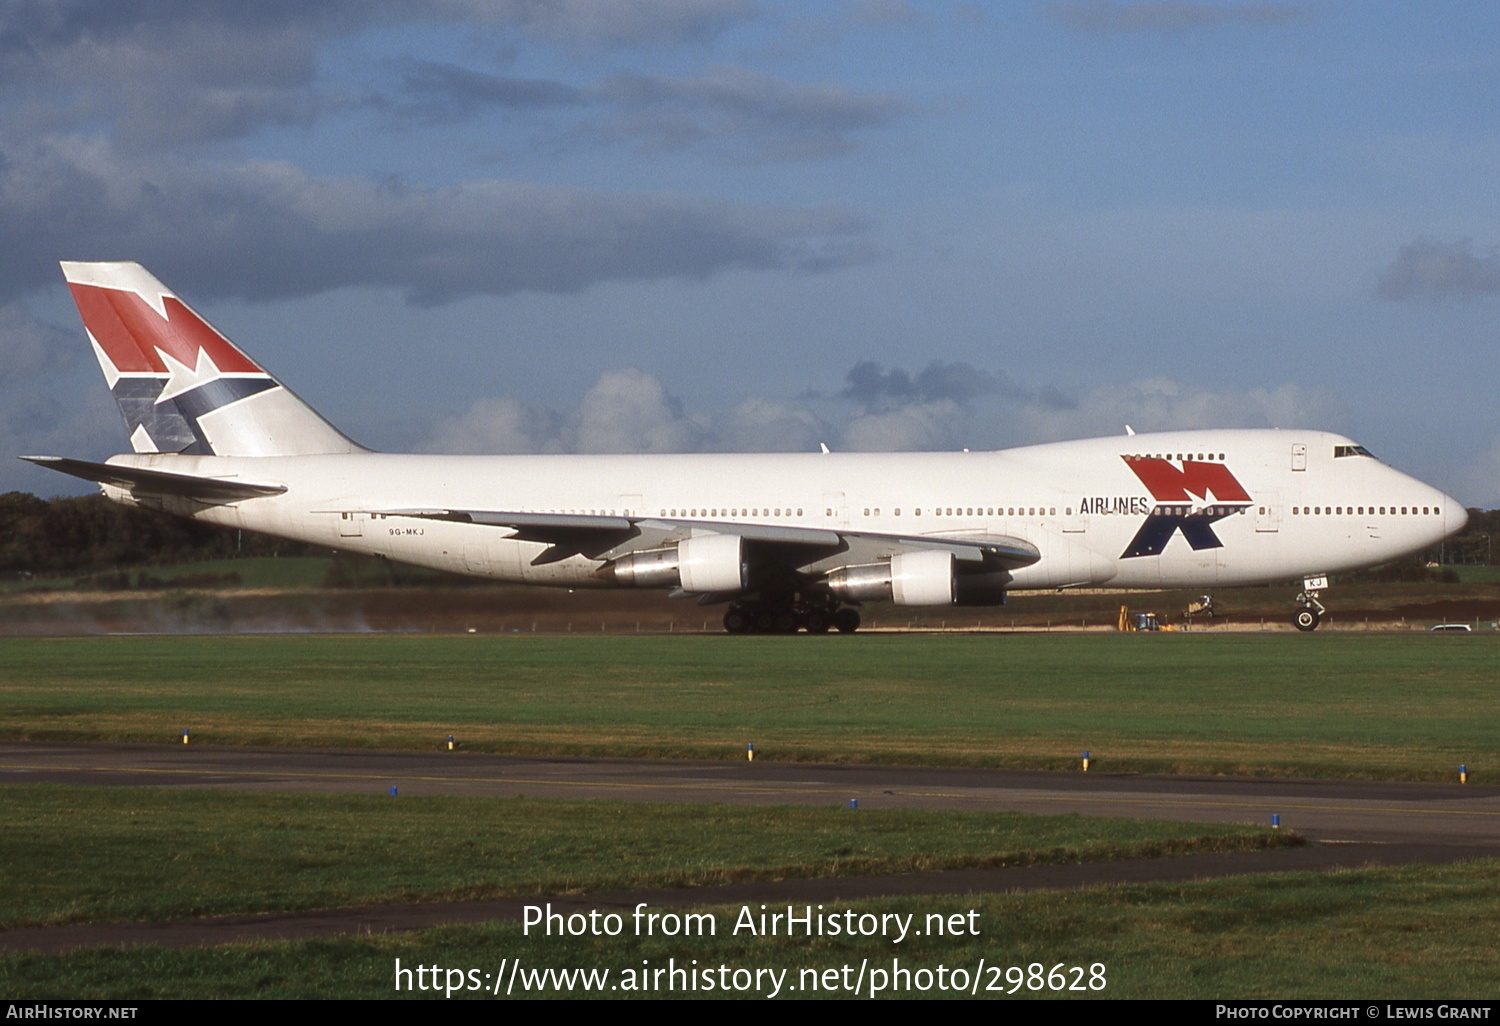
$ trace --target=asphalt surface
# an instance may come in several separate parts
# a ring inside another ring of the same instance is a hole
[[[764,902],[822,902],[887,895],[989,893],[1152,881],[1203,879],[1248,873],[1445,862],[1500,854],[1500,785],[1412,783],[1037,772],[892,766],[519,757],[441,751],[433,753],[164,745],[127,745],[0,742],[0,784],[27,782],[348,793],[429,794],[589,798],[622,800],[786,804],[995,810],[1268,824],[1272,816],[1313,843],[1303,847],[1262,852],[1048,866],[727,885],[716,887],[379,907],[154,923],[107,924],[0,931],[0,950],[60,951],[82,946],[149,943],[183,945],[417,928],[442,923],[520,917],[522,905],[548,900],[558,909]]]
[[[906,807],[1020,811],[1265,824],[1279,814],[1282,827],[1316,840],[1500,846],[1500,784],[1416,783],[1125,774],[770,762],[556,758],[472,754],[461,751],[424,753],[361,750],[0,742],[0,782],[37,782],[341,793],[429,794],[593,798],[621,800],[824,805],[858,802],[861,808]]]

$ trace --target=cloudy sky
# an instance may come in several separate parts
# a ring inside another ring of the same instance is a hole
[[[1136,430],[1205,426],[1323,427],[1347,432],[1389,461],[1480,507],[1500,504],[1500,4],[1315,0],[1045,0],[1003,3],[727,0],[7,0],[0,8],[0,452],[102,457],[125,447],[124,433],[60,282],[57,260],[138,259],[355,439],[380,449],[507,452],[988,448]],[[7,459],[0,486],[56,495],[71,483]]]

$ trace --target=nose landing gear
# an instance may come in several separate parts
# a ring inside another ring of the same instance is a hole
[[[1317,628],[1326,609],[1318,600],[1320,590],[1327,587],[1327,577],[1308,578],[1304,583],[1304,588],[1295,599],[1299,606],[1292,619],[1293,624],[1299,631],[1310,632]]]
[[[1294,614],[1293,622],[1297,629],[1306,632],[1314,631],[1318,626],[1321,618],[1321,608],[1311,605],[1305,605]]]

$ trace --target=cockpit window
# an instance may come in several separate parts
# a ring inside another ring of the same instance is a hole
[[[1337,458],[1359,456],[1373,458],[1373,454],[1364,447],[1360,445],[1336,445],[1334,448],[1334,457]]]

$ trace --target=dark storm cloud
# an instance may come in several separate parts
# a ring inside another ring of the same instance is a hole
[[[604,4],[588,0],[384,0],[325,0],[312,4],[275,0],[110,0],[19,0],[0,7],[0,76],[11,137],[73,131],[106,132],[117,146],[136,149],[240,139],[268,126],[308,125],[327,113],[362,103],[357,97],[337,95],[318,79],[318,51],[329,41],[382,22],[448,22],[520,32],[589,45],[677,45],[708,39],[735,21],[755,15],[755,6],[743,0],[640,0]],[[515,78],[447,63],[414,59],[397,63],[395,92],[378,87],[366,103],[418,121],[449,121],[491,109],[532,110],[590,105],[602,109],[601,121],[581,134],[628,141],[647,149],[676,149],[695,142],[732,140],[737,160],[799,159],[847,152],[853,132],[887,124],[907,109],[900,99],[818,83],[797,83],[730,66],[689,78],[623,74],[592,87],[542,79]],[[557,132],[571,134],[577,125],[561,124]]]
[[[755,17],[759,8],[750,0],[536,0],[429,0],[429,5],[436,10],[463,13],[478,19],[505,23],[570,45],[606,48],[670,46],[709,42],[734,24]]]
[[[56,280],[55,259],[138,259],[196,294],[268,298],[303,295],[352,284],[400,287],[416,302],[435,303],[469,295],[576,291],[604,281],[678,277],[703,278],[728,268],[805,269],[862,262],[871,258],[865,218],[842,209],[746,206],[667,193],[614,193],[517,181],[477,180],[442,188],[315,176],[285,162],[136,164],[99,142],[68,141],[0,155],[0,301]]]
[[[514,112],[577,109],[585,112],[582,122],[558,118],[554,123],[558,139],[628,143],[646,151],[674,151],[701,144],[716,147],[721,156],[749,162],[808,159],[837,155],[855,148],[854,132],[887,126],[910,109],[906,102],[895,96],[851,90],[825,83],[803,83],[761,74],[739,66],[721,66],[695,78],[627,73],[613,75],[590,87],[581,88],[557,81],[513,78],[446,63],[407,61],[397,94],[377,98],[373,103],[399,118],[423,121],[448,121],[496,111]]]
[[[900,368],[885,369],[873,361],[860,361],[846,374],[846,388],[838,395],[867,411],[884,412],[914,404],[944,401],[965,405],[982,396],[1003,395],[1013,398],[1025,398],[1030,394],[1003,375],[988,372],[963,362],[947,362],[935,360],[913,375]]]
[[[887,125],[910,110],[907,102],[891,95],[854,91],[828,83],[801,83],[766,75],[738,66],[721,66],[702,76],[683,78],[635,74],[612,75],[592,92],[615,111],[597,130],[606,136],[631,141],[649,149],[675,149],[705,140],[728,141],[739,148],[741,156],[753,160],[803,159],[845,153],[856,145],[850,133]]]
[[[674,45],[705,41],[756,10],[747,0],[636,0],[607,4],[567,0],[112,0],[15,0],[0,7],[0,216],[0,302],[55,282],[57,259],[137,259],[204,296],[285,297],[352,285],[394,286],[421,303],[470,295],[575,291],[606,281],[708,276],[729,268],[817,270],[870,260],[867,222],[846,209],[743,205],[666,193],[621,193],[519,181],[471,180],[441,188],[353,177],[320,176],[286,162],[229,160],[200,145],[245,137],[268,125],[307,123],[359,100],[329,95],[317,69],[320,46],[378,23],[446,23],[532,34],[593,47]],[[401,81],[385,108],[432,121],[457,119],[484,109],[557,110],[606,102],[567,83],[496,75],[443,62],[408,59],[385,65]],[[755,82],[769,111],[743,100],[741,117],[767,137],[780,119],[800,146],[858,122],[817,113],[814,95]]]
[[[617,0],[605,4],[594,0],[315,0],[36,0],[8,0],[0,11],[0,65],[18,57],[36,58],[84,44],[98,47],[120,38],[158,35],[165,29],[188,23],[212,24],[228,31],[282,30],[290,26],[327,31],[348,31],[376,20],[401,21],[435,20],[497,25],[546,36],[564,42],[611,46],[677,45],[711,40],[735,23],[756,17],[758,10],[753,0]]]
[[[572,0],[256,0],[9,0],[0,6],[0,85],[6,85],[12,123],[47,130],[110,124],[117,142],[140,146],[240,138],[266,125],[306,124],[344,100],[322,93],[316,81],[316,57],[322,44],[376,23],[443,22],[507,30],[595,48],[677,45],[710,40],[729,25],[756,14],[749,0],[635,0],[613,3]],[[548,83],[499,80],[487,83],[458,69],[430,68],[410,83],[415,89],[445,93],[450,103],[467,93],[471,103],[556,99],[569,88]]]
[[[1188,0],[1140,0],[1136,2],[1120,2],[1116,0],[1075,0],[1050,5],[1048,9],[1052,17],[1071,29],[1087,33],[1175,32],[1230,24],[1238,24],[1264,27],[1278,25],[1306,17],[1311,13],[1310,5],[1290,2],[1248,2],[1222,3],[1192,2]]]
[[[405,63],[401,84],[403,97],[402,113],[430,120],[454,120],[469,116],[486,108],[525,110],[575,106],[588,102],[581,91],[567,84],[551,80],[518,78],[491,74],[440,62],[413,60]]]
[[[1500,293],[1500,249],[1492,248],[1486,253],[1475,254],[1470,238],[1448,243],[1430,238],[1420,238],[1401,248],[1394,262],[1382,272],[1378,284],[1378,294],[1387,299],[1399,300],[1439,299],[1452,296],[1466,298]]]
[[[120,38],[159,33],[164,28],[189,22],[210,23],[237,29],[332,23],[350,19],[360,19],[399,5],[362,0],[321,0],[313,5],[300,0],[108,0],[9,0],[0,11],[0,61],[9,66],[17,59],[35,59],[82,44],[99,47]]]
[[[112,0],[107,4],[72,0],[23,0],[0,7],[0,84],[7,86],[6,104],[22,113],[16,120],[42,130],[110,127],[116,140],[143,145],[239,137],[264,125],[306,122],[315,116],[323,100],[313,91],[316,47],[329,33],[348,31],[379,15],[382,6],[339,1],[306,5],[275,0],[241,3],[194,2],[190,0]]]

